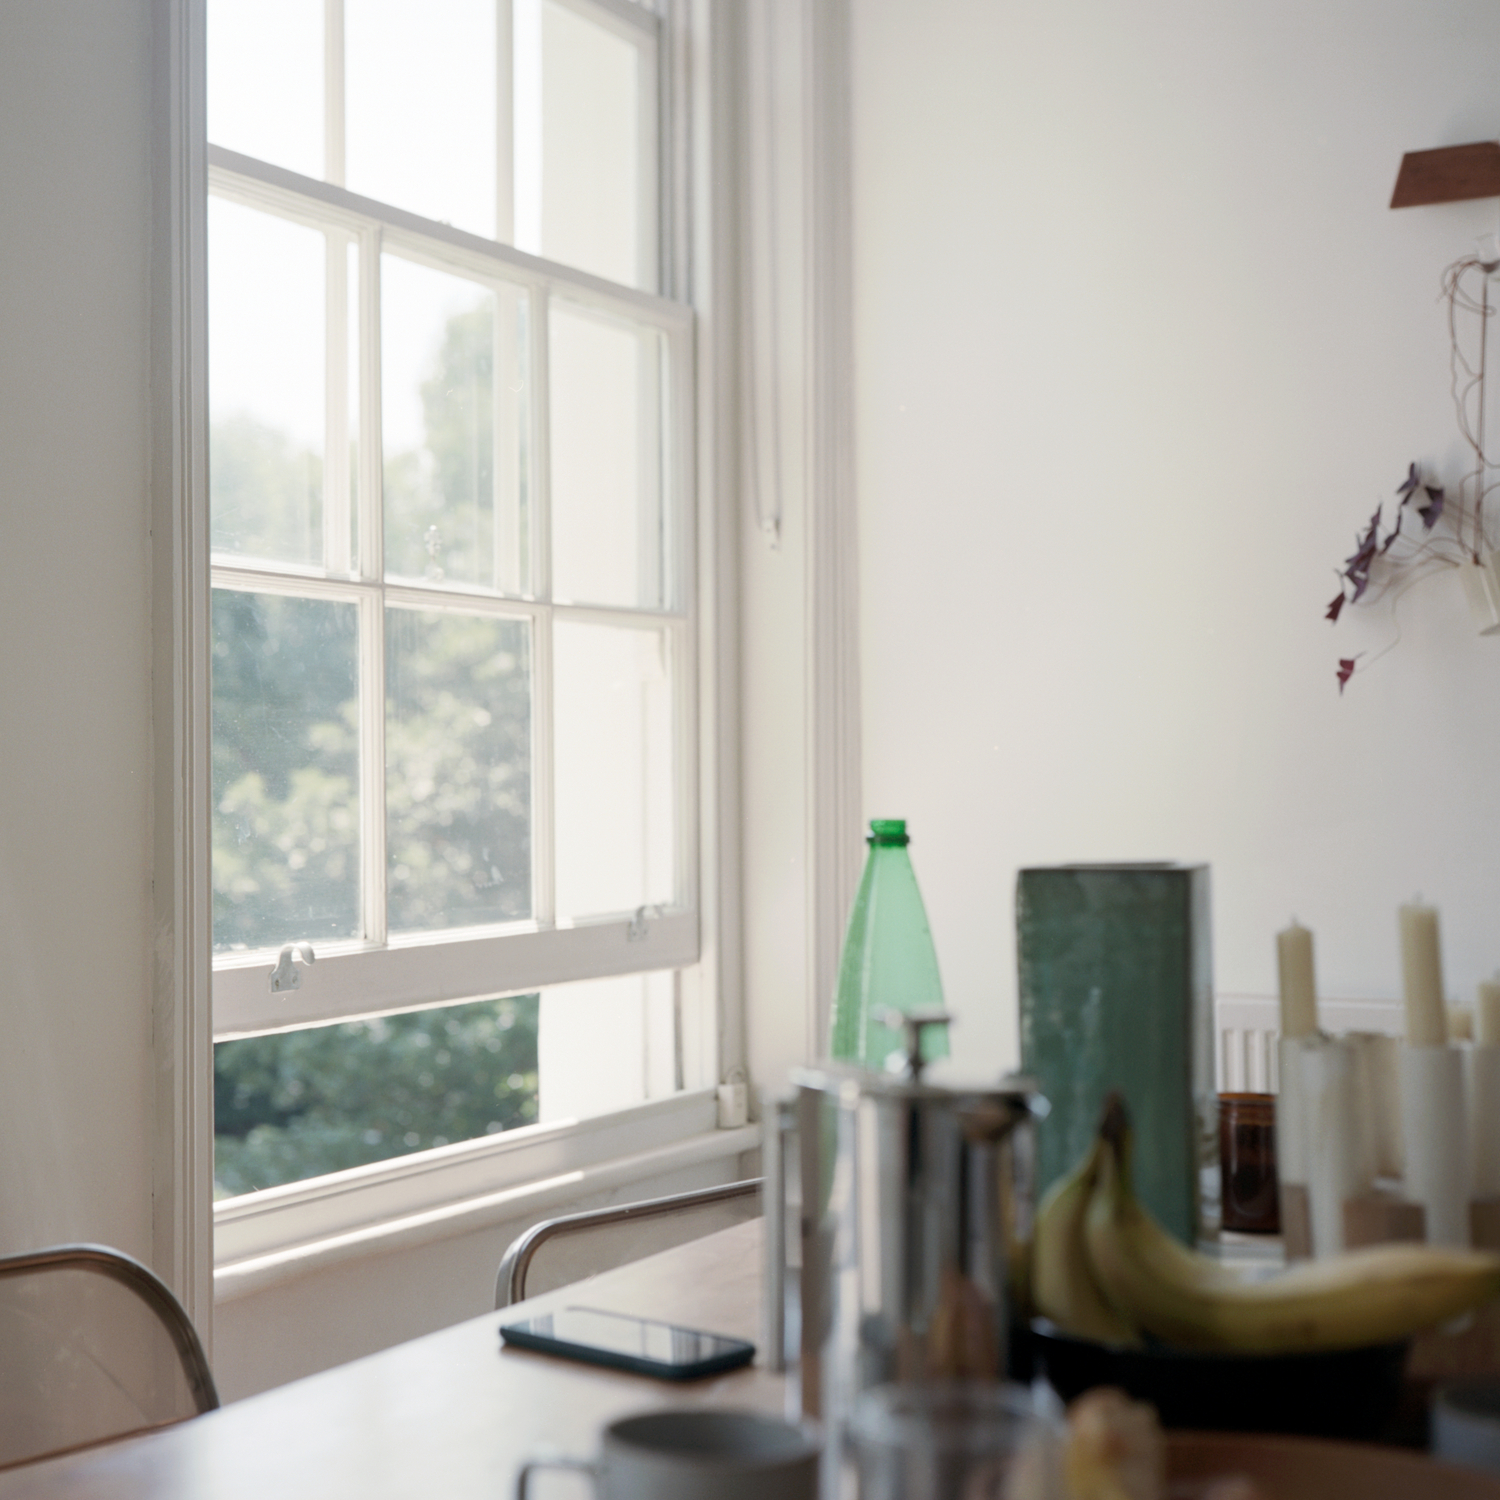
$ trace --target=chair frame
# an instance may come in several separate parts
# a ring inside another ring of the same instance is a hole
[[[88,1243],[69,1243],[0,1258],[0,1280],[52,1268],[89,1270],[120,1283],[141,1298],[165,1328],[176,1348],[198,1415],[221,1406],[211,1369],[196,1329],[173,1293],[155,1273],[135,1258],[109,1247]]]
[[[498,1270],[495,1295],[496,1311],[524,1300],[527,1274],[533,1257],[542,1246],[553,1238],[588,1229],[670,1215],[682,1209],[752,1196],[761,1192],[764,1179],[759,1177],[632,1203],[584,1211],[540,1222],[516,1238],[505,1252]]]

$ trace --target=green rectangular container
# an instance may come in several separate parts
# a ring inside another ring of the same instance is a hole
[[[1052,1109],[1037,1131],[1041,1190],[1072,1168],[1089,1147],[1106,1093],[1122,1090],[1135,1128],[1134,1175],[1138,1196],[1165,1227],[1188,1244],[1219,1227],[1209,868],[1163,864],[1040,866],[1019,871],[1016,896],[1022,1069],[1037,1080]]]

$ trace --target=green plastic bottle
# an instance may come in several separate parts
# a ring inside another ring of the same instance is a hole
[[[873,819],[867,841],[870,851],[847,928],[832,1015],[830,1050],[831,1057],[881,1071],[904,1054],[901,1034],[876,1019],[883,1010],[942,1010],[943,996],[936,955],[926,914],[907,849],[909,841],[904,819]],[[923,1059],[929,1062],[948,1053],[946,1027],[931,1027],[923,1034]]]

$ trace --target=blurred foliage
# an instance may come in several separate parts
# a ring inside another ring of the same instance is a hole
[[[216,589],[213,595],[213,839],[214,945],[217,950],[359,935],[357,694],[357,622],[355,605]]]
[[[215,951],[360,935],[358,611],[354,604],[216,589],[213,601],[213,870]],[[536,1001],[532,996],[222,1043],[216,1049],[216,1182],[219,1193],[239,1193],[530,1122],[536,1112]],[[483,616],[390,609],[386,619],[387,879],[392,930],[426,930],[523,918],[530,913],[530,637],[526,624]],[[489,303],[449,319],[422,392],[427,439],[419,452],[391,455],[384,466],[392,572],[470,582],[491,554],[493,310]],[[215,421],[211,437],[213,537],[217,549],[321,563],[321,464],[286,437],[244,415]]]
[[[420,387],[426,441],[421,449],[389,455],[384,463],[383,490],[387,573],[400,577],[493,586],[493,523],[494,469],[493,382],[495,321],[493,296],[486,293],[479,306],[449,318],[431,375]]]
[[[523,622],[392,609],[387,614],[387,883],[390,930],[412,931],[524,918],[530,914],[529,775],[530,712],[529,629]]]
[[[504,1130],[536,1121],[538,998],[532,995],[370,1019],[221,1043],[215,1047],[215,1197],[248,1192]]]
[[[322,529],[322,461],[317,455],[296,447],[287,435],[242,413],[214,421],[210,438],[210,482],[211,548],[217,551],[303,563],[321,563],[323,555]]]

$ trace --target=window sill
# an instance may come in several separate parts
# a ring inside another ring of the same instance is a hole
[[[739,1154],[759,1146],[759,1126],[717,1130],[715,1093],[704,1089],[594,1119],[531,1127],[223,1201],[215,1206],[215,1302],[228,1302],[359,1256],[413,1246],[528,1217],[535,1220],[564,1210],[577,1199],[682,1167]]]

